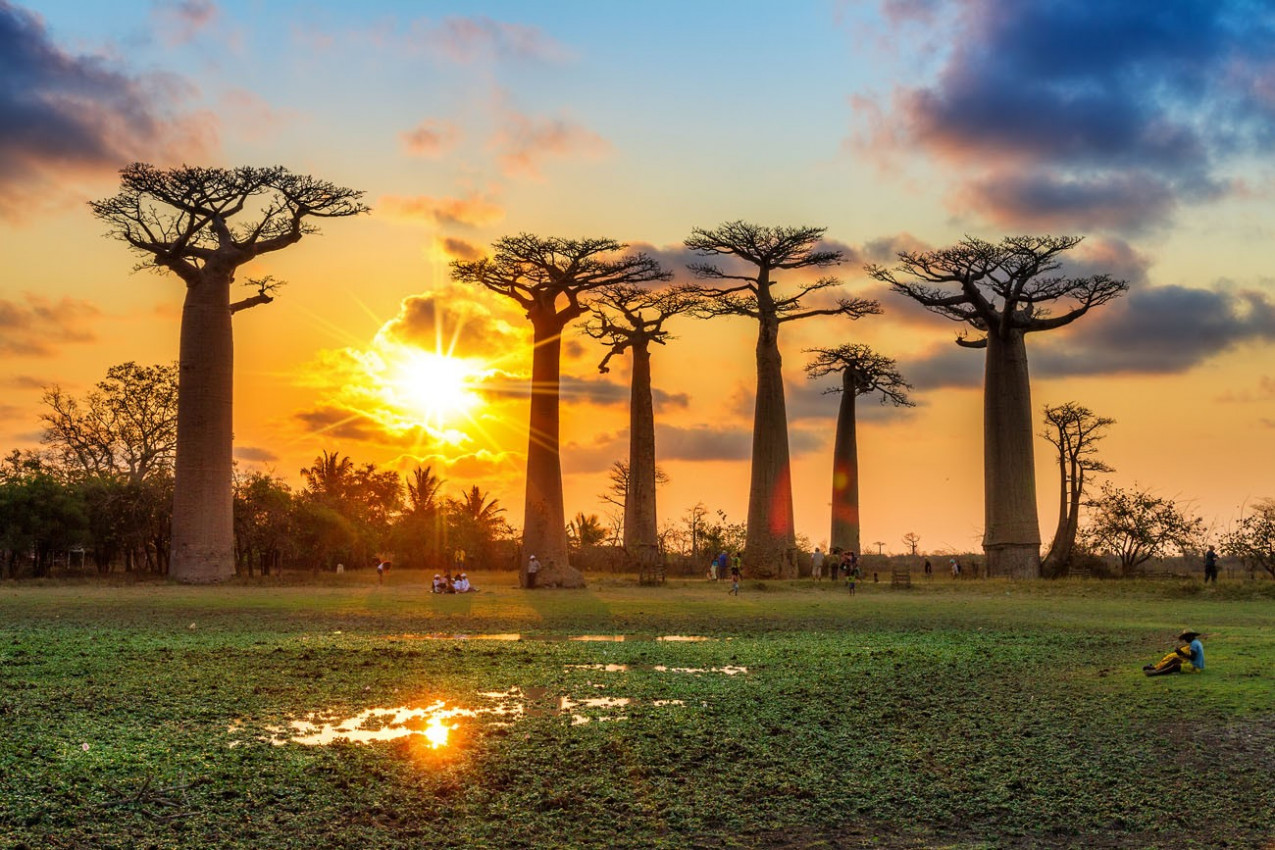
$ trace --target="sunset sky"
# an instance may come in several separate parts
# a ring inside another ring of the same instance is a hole
[[[1063,330],[1028,337],[1035,409],[1073,400],[1117,421],[1101,448],[1117,482],[1187,502],[1220,532],[1255,498],[1275,496],[1275,12],[1267,2],[1128,0],[1112,3],[899,0],[824,2],[333,2],[0,0],[0,449],[38,447],[42,387],[84,394],[113,363],[175,361],[183,286],[175,278],[132,270],[138,258],[104,235],[85,202],[115,194],[124,164],[277,165],[365,191],[371,215],[325,222],[320,233],[243,269],[239,279],[269,275],[288,282],[274,303],[236,315],[236,454],[241,468],[271,470],[290,482],[325,448],[392,469],[432,464],[450,495],[474,483],[494,493],[520,527],[531,330],[513,303],[449,280],[449,260],[478,257],[502,234],[614,238],[659,257],[680,281],[689,281],[683,238],[727,221],[822,226],[847,259],[836,271],[850,295],[880,299],[883,316],[788,323],[782,330],[798,533],[827,544],[835,398],[804,378],[805,348],[863,341],[895,359],[915,388],[912,410],[860,402],[864,548],[901,552],[905,533],[919,533],[923,550],[977,551],[982,529],[981,354],[952,344],[959,327],[885,290],[862,272],[865,262],[891,264],[895,251],[1027,233],[1084,234],[1070,270],[1127,278],[1129,294]],[[747,319],[680,320],[653,358],[659,463],[672,479],[659,493],[661,518],[674,521],[698,501],[740,523],[746,515],[756,328]],[[608,466],[627,455],[627,364],[599,375],[602,348],[575,328],[565,339],[563,455],[567,513],[600,513]],[[1046,542],[1058,507],[1051,447],[1037,441],[1039,508]],[[444,390],[427,380],[441,351],[469,372],[473,395],[439,403]]]

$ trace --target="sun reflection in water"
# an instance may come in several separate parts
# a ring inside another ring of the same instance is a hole
[[[656,708],[683,707],[687,704],[681,699],[655,699],[640,701],[628,697],[608,696],[580,698],[549,693],[547,688],[522,688],[515,686],[505,691],[478,692],[475,696],[480,702],[479,707],[464,707],[437,700],[424,706],[370,707],[346,718],[332,712],[312,712],[299,719],[291,719],[283,726],[267,726],[259,739],[277,745],[325,746],[342,740],[362,744],[418,737],[431,749],[438,750],[453,746],[452,733],[460,731],[461,724],[448,722],[459,719],[479,720],[491,727],[506,727],[528,716],[554,714],[568,718],[572,726],[628,720],[628,713],[617,713],[643,703]],[[568,670],[584,670],[608,673],[626,673],[643,670],[664,674],[718,674],[730,677],[748,674],[748,668],[740,666],[698,668],[597,663],[564,666]],[[229,734],[248,734],[246,725],[237,723],[228,729]],[[608,689],[608,685],[589,681],[591,688]],[[236,739],[229,746],[239,746],[243,741]]]

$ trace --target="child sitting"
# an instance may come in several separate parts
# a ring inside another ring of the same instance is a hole
[[[1202,672],[1205,666],[1204,653],[1199,632],[1185,631],[1178,635],[1178,640],[1186,643],[1165,656],[1158,663],[1145,665],[1143,669],[1147,676],[1153,676],[1184,672]]]

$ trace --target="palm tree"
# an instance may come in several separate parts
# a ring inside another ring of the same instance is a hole
[[[578,548],[585,548],[599,545],[606,540],[606,530],[596,514],[587,515],[582,512],[578,512],[574,520],[568,524],[568,535],[575,543]]]

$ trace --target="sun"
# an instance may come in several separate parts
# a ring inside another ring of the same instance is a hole
[[[417,418],[420,423],[439,428],[468,419],[481,402],[475,384],[481,372],[477,365],[465,359],[420,350],[402,349],[394,354],[383,377],[382,395],[406,418]]]

